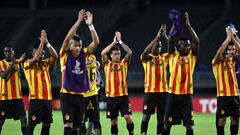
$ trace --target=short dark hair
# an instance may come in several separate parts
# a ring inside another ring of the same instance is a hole
[[[76,41],[80,41],[80,36],[79,35],[75,35],[71,38]]]
[[[117,51],[120,50],[119,46],[115,45],[111,48],[111,52],[110,50],[111,54],[113,51]]]

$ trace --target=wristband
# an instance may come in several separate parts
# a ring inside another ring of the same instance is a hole
[[[48,43],[46,44],[47,48],[48,48],[52,47],[50,43]]]
[[[94,31],[95,29],[93,24],[89,25],[88,26],[90,30],[90,31]]]
[[[118,41],[119,42],[119,44],[123,44],[122,40]]]

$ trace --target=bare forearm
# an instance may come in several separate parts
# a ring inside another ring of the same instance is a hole
[[[81,23],[81,21],[77,20],[73,26],[72,26],[64,40],[64,42],[62,46],[63,50],[66,50],[64,51],[68,50],[69,46],[68,45],[70,44],[68,44],[71,39],[76,33],[76,32],[79,27]]]
[[[197,44],[195,45],[199,44],[199,39],[196,33],[192,27],[191,26],[187,26],[187,28],[189,32],[193,43]]]
[[[53,59],[57,59],[58,57],[58,55],[56,51],[50,44],[49,42],[47,45],[48,50],[50,54]]]
[[[240,51],[240,44],[237,40],[236,38],[232,37],[232,40],[235,46],[237,51]]]
[[[93,29],[91,30],[90,28],[91,33],[92,41],[88,48],[89,53],[93,53],[98,46],[100,41],[99,40],[98,34],[97,33],[95,29]]]
[[[122,46],[124,51],[129,55],[133,54],[132,53],[132,50],[124,43],[122,43],[121,46]]]
[[[105,48],[103,50],[101,53],[102,56],[107,54],[116,43],[117,42],[113,42],[110,44]]]
[[[218,52],[220,55],[224,53],[225,49],[226,49],[228,44],[231,40],[231,38],[227,37],[223,43],[222,44],[218,51]]]
[[[144,54],[148,54],[152,51],[152,47],[153,49],[157,44],[159,41],[158,37],[157,39],[156,37],[155,39],[151,41],[145,49],[143,53]]]
[[[44,46],[44,43],[40,43],[39,47],[36,52],[34,56],[34,59],[37,61],[41,58]]]
[[[4,70],[6,71],[0,73],[0,76],[5,79],[7,79],[7,78],[10,74],[11,72],[14,68],[14,62],[10,63],[12,64],[6,69],[8,70]]]

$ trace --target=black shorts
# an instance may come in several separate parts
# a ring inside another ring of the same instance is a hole
[[[85,97],[84,96],[85,106],[85,119],[87,122],[88,118],[90,122],[100,121],[98,120],[100,120],[99,111],[99,104],[98,95],[93,95],[95,96]]]
[[[181,124],[182,120],[184,126],[192,126],[194,125],[193,116],[193,110],[192,99],[191,95],[181,95],[169,94],[167,98],[166,111],[165,109],[164,121],[165,125],[176,125]]]
[[[143,112],[145,114],[150,115],[155,113],[156,107],[157,109],[157,115],[159,116],[163,116],[165,112],[165,109],[167,97],[168,93],[164,93],[166,92],[162,93],[147,93],[144,95]]]
[[[26,115],[24,104],[22,99],[15,99],[13,100],[1,100],[0,103],[0,120],[7,119],[11,119],[13,118],[14,120],[18,120],[27,116]]]
[[[114,119],[118,117],[119,113],[119,111],[121,112],[121,116],[127,115],[128,114],[132,114],[132,108],[130,103],[129,100],[128,96],[121,96],[119,97],[108,97],[107,100],[107,118]]]
[[[49,124],[53,122],[52,107],[52,101],[50,100],[33,99],[32,99],[29,102],[28,114],[28,118],[29,124],[38,124],[42,122],[42,123]]]
[[[84,97],[82,95],[78,95],[70,94],[61,93],[60,98],[61,103],[61,107],[63,118],[63,120],[64,124],[69,123],[73,123],[74,126],[79,128],[84,121],[85,110]]]
[[[231,117],[238,118],[239,116],[240,99],[239,96],[228,96],[230,97],[225,96],[223,97],[218,97],[217,100],[217,112],[216,114],[218,118],[229,117],[229,116]]]

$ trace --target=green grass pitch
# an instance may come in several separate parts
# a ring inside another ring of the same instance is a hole
[[[216,134],[215,123],[215,115],[213,114],[195,114],[194,117],[195,126],[194,127],[194,131],[195,135],[212,135]],[[6,120],[2,130],[2,135],[21,135],[20,122],[21,121]],[[63,123],[62,118],[61,111],[54,111],[53,116],[54,121],[51,127],[51,135],[63,135]],[[101,118],[102,130],[102,135],[110,135],[110,120],[106,118],[105,112],[101,112]],[[138,112],[134,112],[133,114],[133,118],[135,126],[135,135],[140,135],[140,128],[142,116],[142,113]],[[149,123],[148,131],[148,135],[155,135],[156,133],[156,115],[153,115]],[[126,124],[123,118],[119,116],[119,125],[118,123],[119,131],[119,135],[127,135],[128,133],[126,128]],[[185,133],[185,129],[182,125],[173,126],[171,130],[171,135],[184,135]],[[35,129],[34,135],[40,135],[41,127],[40,123]],[[229,131],[229,120],[230,122],[229,118],[227,124],[226,122],[225,130],[225,134],[230,134]]]

